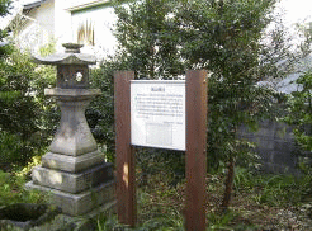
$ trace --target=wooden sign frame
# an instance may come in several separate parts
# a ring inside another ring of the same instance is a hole
[[[206,200],[205,179],[207,172],[207,134],[208,92],[207,71],[203,70],[191,70],[186,72],[185,86],[186,130],[186,149],[185,153],[186,157],[185,169],[186,179],[186,201],[184,214],[185,216],[185,229],[188,231],[205,231],[205,204]],[[120,222],[134,227],[137,221],[136,183],[134,147],[131,144],[131,88],[130,81],[134,79],[134,75],[133,71],[117,71],[114,75],[114,89],[115,135],[115,140],[117,167],[117,204],[118,218]]]

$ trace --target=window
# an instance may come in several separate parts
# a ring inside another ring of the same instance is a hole
[[[84,46],[95,46],[94,37],[95,37],[94,24],[91,20],[86,19],[86,21],[81,23],[78,28],[77,31],[77,43],[81,43],[86,45]]]
[[[76,11],[72,12],[71,18],[72,24],[72,31],[73,41],[77,41],[79,43],[83,43],[87,47],[92,47],[96,53],[100,57],[114,54],[115,48],[117,43],[117,39],[113,36],[114,25],[117,21],[117,17],[114,13],[114,10],[112,6],[104,5],[106,6],[97,6],[99,7],[89,9]]]

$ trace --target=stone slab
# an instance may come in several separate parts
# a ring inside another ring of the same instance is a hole
[[[99,89],[63,89],[57,88],[55,89],[44,89],[44,93],[45,95],[58,96],[76,96],[81,98],[83,96],[90,96],[93,98],[94,95],[101,95],[101,90]]]
[[[62,213],[58,213],[54,218],[49,218],[45,219],[46,221],[42,224],[38,225],[34,225],[28,224],[23,227],[13,226],[7,225],[3,225],[0,227],[5,229],[3,230],[26,231],[24,230],[33,231],[69,231],[67,230],[76,231],[93,231],[98,230],[98,225],[97,220],[103,215],[109,217],[112,215],[117,203],[117,200],[107,203],[105,203],[91,212],[83,215],[83,216],[74,217],[66,215]]]
[[[70,230],[75,231],[87,231],[98,230],[97,217],[101,216],[101,214],[107,214],[112,213],[113,208],[116,206],[117,200],[110,202],[103,205],[95,209],[91,212],[83,215],[83,216],[74,217],[63,214],[62,213],[56,216],[56,217],[53,221],[45,223],[45,224],[40,227],[35,227],[29,230],[30,231],[66,231]]]
[[[56,154],[49,151],[46,155],[42,156],[42,167],[52,169],[59,170],[76,173],[88,169],[93,166],[97,165],[103,162],[104,160],[104,156],[97,149],[97,151],[87,154],[80,156],[68,156],[60,154]]]
[[[53,170],[41,167],[40,165],[33,168],[33,180],[34,184],[36,184],[56,189],[60,190],[64,192],[72,193],[74,194],[79,193],[96,186],[100,184],[114,179],[113,172],[113,164],[109,162],[103,162],[103,164],[95,166],[94,168],[86,170],[78,174],[75,174],[57,170]]]
[[[114,190],[114,186],[115,182],[113,180],[106,183],[100,184],[100,185],[85,192],[77,194],[64,193],[59,190],[41,186],[33,183],[33,181],[30,181],[24,185],[25,189],[31,190],[32,189],[36,189],[48,193],[49,197],[49,203],[55,206],[60,208],[63,213],[70,216],[79,216],[88,213],[97,208],[105,203],[109,203],[115,200]]]

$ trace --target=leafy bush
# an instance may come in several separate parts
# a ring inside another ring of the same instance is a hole
[[[283,120],[293,125],[295,125],[294,134],[296,138],[298,143],[303,149],[307,151],[312,152],[312,72],[308,72],[303,75],[299,77],[296,83],[302,85],[303,89],[302,91],[296,91],[292,93],[288,100],[289,108],[289,114]]]
[[[312,72],[308,71],[298,78],[296,82],[297,84],[301,84],[303,88],[302,91],[295,91],[288,99],[288,113],[282,120],[294,126],[294,133],[297,143],[302,151],[301,156],[299,156],[299,168],[302,172],[304,174],[301,180],[300,186],[302,194],[305,200],[307,197],[308,199],[311,192],[312,184],[312,180],[311,176],[312,168],[311,162],[312,154]]]
[[[100,69],[91,70],[90,77],[90,87],[96,89],[101,89],[101,95],[96,97],[89,106],[86,111],[86,118],[89,125],[92,133],[96,140],[101,146],[105,146],[105,152],[107,153],[108,161],[114,162],[114,154],[115,150],[114,141],[115,143],[114,132],[114,90],[113,86],[114,80],[113,76],[115,70],[118,70],[118,63],[110,61],[107,61],[101,64]]]
[[[14,203],[43,203],[47,202],[48,198],[47,196],[36,190],[33,190],[29,191],[24,189],[25,179],[23,175],[15,175],[7,173],[4,173],[1,169],[0,171],[0,207],[8,205]]]
[[[266,112],[270,105],[270,98],[271,92],[254,87],[254,83],[259,77],[260,69],[258,60],[260,53],[260,47],[259,40],[261,36],[261,29],[266,27],[270,20],[266,15],[272,11],[275,1],[268,0],[264,1],[206,1],[198,0],[190,2],[186,1],[179,2],[169,1],[147,1],[132,3],[127,7],[122,6],[116,7],[115,12],[118,16],[116,37],[120,45],[117,59],[123,68],[133,70],[136,79],[174,79],[184,74],[185,70],[200,69],[209,70],[208,96],[208,171],[216,170],[220,161],[226,162],[234,158],[240,159],[247,163],[255,159],[250,153],[242,150],[235,137],[236,128],[242,123],[255,128],[260,117]]]
[[[2,165],[8,165],[6,166],[2,166],[3,168],[7,167],[8,169],[6,170],[10,170],[10,166],[14,164],[20,163],[24,163],[28,161],[32,154],[32,148],[28,146],[24,145],[24,144],[18,136],[12,135],[10,133],[6,132],[0,132],[0,149],[2,154],[0,155],[1,157],[1,161]]]
[[[13,1],[9,0],[1,0],[0,9],[0,18],[1,18],[7,14],[8,14],[10,9],[11,9]],[[7,31],[2,29],[0,29],[0,42],[3,42],[3,38],[7,37],[8,35]],[[8,53],[8,47],[6,46],[2,47],[0,47],[0,57]]]
[[[42,148],[45,148],[48,144],[48,138],[51,134],[53,127],[48,111],[49,109],[48,99],[43,95],[43,89],[55,83],[55,74],[52,67],[41,67],[32,62],[28,52],[22,53],[16,48],[10,47],[11,52],[4,57],[0,59],[0,127],[1,137],[5,142],[1,144],[3,149],[8,150],[9,155],[2,151],[0,155],[0,162],[9,160],[8,157],[12,158],[10,162],[20,161],[21,166],[25,164],[34,155],[41,153]]]

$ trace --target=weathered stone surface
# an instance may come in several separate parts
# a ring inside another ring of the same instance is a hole
[[[14,203],[7,206],[0,207],[0,230],[28,230],[30,227],[39,226],[48,220],[53,220],[59,212],[57,209],[50,207],[46,204],[24,203]]]
[[[36,59],[39,63],[57,65],[57,80],[56,89],[46,89],[44,94],[56,97],[61,109],[61,118],[60,125],[50,147],[51,152],[42,157],[42,166],[36,167],[33,171],[33,180],[26,184],[24,188],[31,189],[37,189],[47,192],[50,196],[50,203],[55,206],[61,208],[63,213],[73,216],[77,216],[84,214],[105,203],[113,200],[114,194],[114,183],[111,163],[103,163],[104,159],[100,152],[97,152],[98,148],[85,117],[85,109],[91,101],[93,97],[100,94],[100,90],[89,90],[89,69],[88,65],[94,64],[94,58],[80,53],[81,44],[63,44],[66,49],[66,54],[58,54],[43,58]]]
[[[98,151],[95,151],[88,154],[80,156],[68,156],[60,154],[55,154],[49,151],[46,155],[42,156],[42,167],[52,169],[59,170],[76,173],[80,171],[88,169],[103,162],[104,158],[102,154]]]
[[[92,189],[82,193],[76,194],[65,193],[59,190],[41,186],[35,184],[31,181],[25,184],[25,188],[30,189],[37,189],[41,191],[49,193],[51,203],[55,206],[60,208],[62,212],[67,215],[74,216],[78,216],[89,212],[105,203],[110,202],[114,200],[114,181],[112,180],[93,188]]]
[[[116,200],[108,203],[95,209],[90,213],[85,214],[82,216],[76,217],[72,217],[64,214],[60,214],[56,216],[56,217],[53,221],[45,223],[45,224],[40,227],[35,227],[29,230],[30,231],[66,231],[70,230],[75,231],[88,231],[97,230],[97,218],[102,214],[108,215],[108,214],[112,213],[112,211],[116,204]]]
[[[66,48],[66,49],[65,53],[57,53],[50,56],[44,57],[34,57],[34,61],[38,63],[52,65],[94,65],[96,62],[96,58],[87,54],[80,53],[80,48],[84,46],[83,44],[67,43],[65,43],[61,45]]]
[[[59,104],[61,109],[61,117],[60,126],[57,130],[55,137],[52,142],[51,147],[51,152],[61,154],[73,156],[77,156],[85,154],[97,150],[97,146],[94,138],[91,132],[88,124],[85,117],[85,110],[90,101],[88,100],[78,102],[72,101],[65,101],[61,100]]]
[[[90,98],[101,94],[100,89],[87,89],[89,90],[83,89],[61,89],[55,88],[57,89],[44,89],[44,93],[45,95],[58,96],[62,96],[66,97],[67,96],[80,97]]]
[[[73,194],[79,193],[92,187],[95,187],[101,183],[104,183],[109,180],[113,180],[114,176],[113,175],[113,164],[105,162],[91,169],[86,170],[78,174],[74,174],[62,171],[54,170],[43,168],[39,165],[33,169],[33,183],[36,184],[56,189],[69,193],[75,193]]]
[[[86,54],[80,53],[57,53],[52,56],[44,57],[34,57],[34,61],[38,63],[44,64],[55,65],[60,65],[64,64],[66,65],[70,64],[81,65],[90,65],[88,64],[94,65],[95,63],[95,58],[90,56]]]
[[[54,215],[54,212],[52,215],[46,216],[42,220],[42,222],[33,225],[29,222],[24,226],[13,226],[9,224],[4,224],[0,227],[5,229],[3,230],[30,231],[69,231],[67,230],[76,231],[90,231],[97,230],[97,220],[100,216],[104,215],[108,216],[113,213],[113,209],[115,208],[117,200],[113,201],[105,204],[93,210],[92,212],[84,214],[83,216],[75,217],[70,216],[60,213]]]

